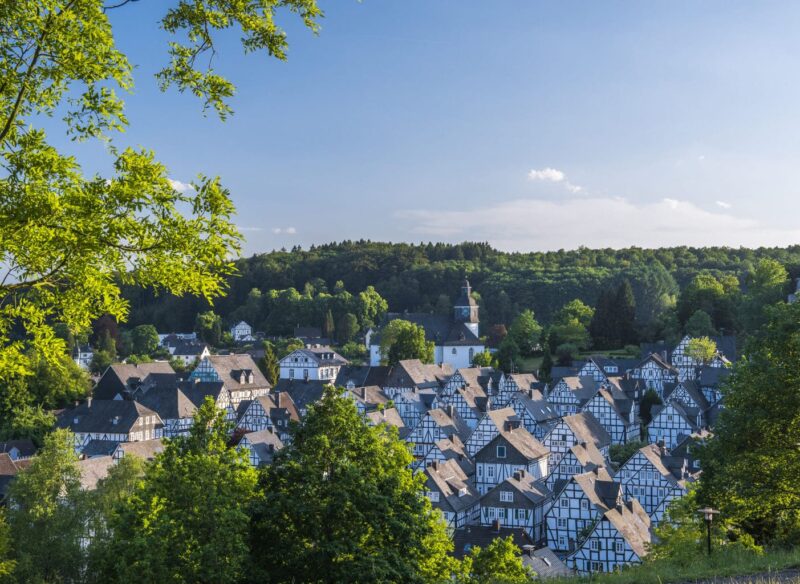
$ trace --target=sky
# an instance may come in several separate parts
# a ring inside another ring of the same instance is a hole
[[[118,143],[151,147],[179,186],[202,174],[221,177],[239,210],[236,220],[246,238],[245,255],[286,247],[361,238],[385,241],[485,241],[508,251],[637,246],[704,245],[754,246],[800,244],[800,2],[772,0],[634,1],[510,0],[322,0],[325,17],[318,37],[305,30],[291,14],[282,15],[291,43],[288,62],[278,62],[262,54],[243,55],[235,34],[223,35],[215,67],[237,84],[233,117],[224,123],[201,112],[201,104],[191,95],[160,93],[152,76],[166,61],[166,36],[156,28],[165,3],[143,0],[111,13],[118,44],[136,66],[136,90],[127,99],[130,127]],[[89,168],[107,163],[107,157],[96,144],[76,147]]]

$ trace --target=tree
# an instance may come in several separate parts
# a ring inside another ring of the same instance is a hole
[[[784,266],[777,261],[769,258],[762,258],[748,275],[746,279],[747,291],[742,303],[741,312],[742,323],[747,331],[753,332],[765,323],[765,308],[784,299],[788,278],[788,274]]]
[[[521,353],[519,347],[510,334],[502,342],[496,354],[496,359],[498,367],[506,373],[515,372],[519,370],[521,358]]]
[[[43,448],[24,472],[19,473],[10,488],[9,496],[8,517],[16,563],[16,576],[20,582],[50,582],[79,581],[83,560],[81,539],[84,534],[87,511],[80,482],[81,476],[72,433],[66,430],[56,430],[45,438]]]
[[[119,319],[126,317],[127,305],[121,298],[120,284],[152,287],[180,295],[197,295],[209,300],[225,291],[225,278],[233,269],[230,257],[238,252],[240,236],[231,219],[234,209],[228,194],[217,179],[200,176],[191,189],[177,190],[169,180],[167,169],[148,150],[119,149],[112,138],[128,124],[122,100],[114,90],[130,91],[133,86],[133,67],[116,46],[108,14],[114,9],[100,0],[55,0],[44,5],[35,1],[3,2],[0,7],[0,155],[4,172],[0,184],[0,251],[6,271],[0,286],[0,374],[8,376],[26,372],[25,350],[32,347],[47,358],[63,353],[64,341],[52,334],[51,322],[62,322],[74,331],[87,329],[95,317],[107,313]],[[248,2],[175,0],[167,6],[159,28],[177,39],[168,45],[169,63],[156,74],[162,91],[172,86],[201,98],[204,109],[213,108],[223,120],[231,111],[227,103],[235,88],[202,57],[218,52],[217,33],[237,24],[242,31],[242,45],[247,52],[261,50],[279,59],[286,59],[287,35],[276,23],[277,12],[295,12],[312,31],[321,13],[314,0]],[[48,143],[41,121],[57,112],[67,135],[76,140],[94,140],[107,146],[114,172],[111,176],[85,176],[77,160]],[[121,1],[116,7],[136,5]],[[13,335],[25,330],[24,339]]]
[[[38,446],[42,446],[45,436],[51,429],[55,422],[55,417],[46,411],[39,405],[35,405],[35,401],[27,385],[27,379],[21,375],[13,378],[0,379],[0,440],[31,439]]]
[[[693,337],[704,337],[717,335],[715,329],[714,331],[712,320],[709,314],[702,310],[697,310],[686,322],[684,329],[685,333]]]
[[[224,411],[218,409],[210,397],[196,412],[189,435],[171,439],[160,454],[146,468],[143,481],[120,512],[111,518],[110,529],[113,534],[97,551],[96,582],[127,582],[137,580],[144,572],[151,581],[191,582],[235,582],[242,578],[249,555],[248,536],[249,508],[257,499],[257,473],[238,449],[228,446],[229,425]]]
[[[352,341],[358,332],[358,321],[356,316],[352,313],[349,312],[342,315],[338,322],[337,329],[337,340],[342,345]]]
[[[115,356],[106,351],[100,350],[95,350],[90,365],[90,371],[94,374],[101,375],[115,360]]]
[[[280,367],[279,362],[273,350],[272,344],[264,342],[264,347],[265,353],[263,358],[259,362],[260,368],[269,382],[273,387],[277,384],[280,377]]]
[[[202,340],[212,346],[219,346],[222,339],[222,318],[212,311],[206,311],[197,315],[194,328]]]
[[[711,317],[713,327],[733,331],[736,327],[736,313],[740,296],[738,279],[731,275],[724,275],[718,278],[708,273],[701,273],[694,277],[680,295],[677,306],[679,320],[685,325],[690,317],[698,310],[702,310]]]
[[[491,367],[493,363],[494,359],[492,355],[487,349],[481,352],[474,355],[472,362],[473,365],[480,367]]]
[[[400,360],[418,359],[424,363],[432,363],[434,359],[434,343],[426,341],[425,330],[412,322],[400,319],[396,319],[388,323],[382,330],[380,336],[380,354],[387,365],[396,365]]]
[[[0,582],[11,582],[10,577],[14,571],[16,562],[11,557],[11,539],[10,530],[5,518],[5,512],[0,508]]]
[[[609,449],[609,457],[612,463],[618,468],[619,468],[640,449],[648,444],[642,441],[633,440],[623,444],[612,444]]]
[[[760,542],[774,542],[797,543],[800,530],[800,438],[800,362],[800,303],[782,304],[767,308],[768,323],[746,345],[744,358],[737,363],[723,390],[725,408],[721,410],[713,436],[699,452],[703,471],[699,495],[702,504],[710,504],[722,510],[722,514],[742,526]]]
[[[373,286],[369,286],[359,294],[357,304],[357,313],[362,330],[375,326],[388,309],[388,302],[377,292]]]
[[[615,300],[616,314],[616,324],[620,341],[623,345],[636,344],[638,341],[636,330],[636,306],[634,296],[630,282],[625,278],[617,289]]]
[[[58,366],[54,366],[40,354],[31,354],[28,359],[32,366],[33,374],[25,380],[34,403],[48,409],[62,408],[76,401],[84,399],[89,393],[91,388],[91,381],[85,371],[78,366],[68,355],[63,355],[58,358]]]
[[[605,348],[618,347],[621,343],[618,332],[614,291],[610,287],[605,287],[600,291],[594,315],[590,324],[589,329],[593,342],[596,347]]]
[[[323,335],[328,338],[333,338],[335,333],[335,327],[333,315],[330,309],[326,312],[323,327]]]
[[[652,420],[653,411],[651,410],[656,406],[663,405],[663,401],[655,390],[651,389],[648,389],[642,398],[640,405],[640,416],[642,423],[642,429],[643,433],[646,432],[645,426],[647,426]]]
[[[687,355],[699,363],[706,364],[710,362],[717,353],[717,346],[715,342],[708,337],[697,337],[689,340],[686,350]]]
[[[424,478],[421,473],[414,474],[410,467],[413,459],[407,445],[399,440],[396,429],[387,425],[371,426],[359,414],[353,401],[341,395],[341,390],[328,388],[319,402],[311,406],[307,415],[293,433],[293,441],[278,454],[274,463],[263,471],[260,483],[265,495],[256,508],[252,526],[253,557],[256,567],[251,577],[252,581],[281,582],[448,582],[455,562],[447,556],[452,547],[440,514],[434,511],[422,493]],[[275,553],[275,541],[280,541],[280,553]]]
[[[159,346],[159,337],[158,332],[154,326],[150,324],[135,326],[131,333],[132,353],[138,355],[148,355],[156,351]]]
[[[526,309],[517,316],[512,323],[508,332],[509,337],[513,340],[522,355],[529,356],[538,348],[542,330],[541,325],[536,321],[533,311]]]
[[[551,374],[553,366],[554,365],[550,348],[549,344],[546,343],[543,348],[544,355],[541,366],[539,372],[539,378],[544,381],[551,381]]]
[[[520,555],[521,551],[513,542],[511,537],[494,539],[486,548],[474,547],[464,561],[464,572],[469,574],[469,583],[480,584],[529,584],[536,574],[524,565]]]

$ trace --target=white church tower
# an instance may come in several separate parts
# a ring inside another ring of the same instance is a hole
[[[471,293],[471,287],[469,281],[465,279],[462,287],[460,296],[454,305],[454,317],[456,322],[463,322],[473,333],[475,337],[479,337],[479,319],[478,314],[479,308]]]

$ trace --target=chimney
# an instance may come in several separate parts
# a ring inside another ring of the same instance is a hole
[[[88,397],[86,401],[88,409],[89,408],[91,408],[92,404],[92,396]]]
[[[494,519],[492,523],[492,528],[493,532],[498,533],[500,532],[501,528],[501,523],[500,519]]]
[[[660,456],[663,457],[667,456],[667,450],[665,444],[666,443],[662,440],[657,443],[657,446],[659,450]]]
[[[514,479],[518,481],[520,481],[524,478],[526,473],[524,469],[518,469],[520,470],[516,470],[513,474]]]
[[[434,460],[430,462],[429,463],[429,467],[438,472],[439,468],[439,462],[438,460]]]
[[[453,418],[455,414],[455,410],[454,405],[450,404],[446,406],[446,412],[449,417]]]

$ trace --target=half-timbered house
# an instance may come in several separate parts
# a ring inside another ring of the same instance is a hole
[[[395,407],[375,410],[366,414],[366,418],[369,423],[374,426],[384,425],[391,426],[397,429],[398,435],[400,439],[405,440],[411,430],[405,424],[399,413]]]
[[[271,464],[274,458],[275,454],[283,448],[284,444],[275,428],[268,428],[260,431],[245,433],[238,442],[237,447],[246,453],[252,466],[256,467]]]
[[[431,390],[438,394],[442,387],[453,374],[453,369],[448,366],[441,366],[422,363],[418,358],[410,360],[401,360],[389,370],[383,389],[384,393],[392,399],[400,393],[423,390]]]
[[[542,442],[550,453],[550,470],[554,469],[560,462],[561,458],[568,453],[572,446],[583,443],[589,443],[595,446],[605,458],[607,458],[611,441],[611,437],[590,411],[567,416],[558,421],[555,425],[545,436]]]
[[[328,382],[319,380],[281,379],[273,390],[273,393],[285,393],[289,395],[294,403],[301,418],[305,416],[309,406],[321,400],[325,390],[325,388],[329,386]]]
[[[611,475],[608,464],[606,459],[593,443],[582,442],[582,443],[572,445],[555,466],[551,468],[550,472],[547,478],[547,484],[552,489],[556,488],[556,484],[560,481],[568,481],[575,475],[594,471],[597,469],[603,469]]]
[[[540,391],[544,389],[545,385],[538,380],[533,374],[527,373],[512,373],[504,377],[499,387],[499,391],[495,400],[495,407],[506,407],[510,402],[514,395],[520,392],[527,392],[534,389]]]
[[[465,473],[453,459],[443,462],[434,459],[423,469],[426,477],[425,488],[425,494],[431,502],[432,507],[441,511],[450,530],[462,528],[469,524],[477,523],[480,510],[479,502],[480,496]]]
[[[590,532],[577,550],[566,559],[566,563],[580,574],[613,572],[629,565],[639,563],[647,553],[651,539],[649,518],[636,500],[631,500],[626,503],[618,505],[606,511],[593,525]]]
[[[475,466],[471,457],[467,454],[464,442],[457,435],[451,437],[442,439],[436,442],[419,461],[415,464],[415,468],[422,469],[430,462],[435,461],[443,462],[454,459],[468,477],[473,477],[475,473]]]
[[[394,405],[407,427],[413,430],[428,411],[439,407],[438,395],[434,389],[424,389],[422,390],[414,390],[405,392],[395,395],[394,400]]]
[[[412,443],[413,453],[415,457],[423,457],[433,446],[438,441],[447,438],[456,437],[462,441],[466,439],[469,434],[470,430],[466,423],[461,419],[454,407],[450,405],[443,409],[437,408],[430,410],[423,415],[420,421],[406,438],[407,442]]]
[[[333,382],[337,377],[342,367],[349,362],[330,347],[308,347],[294,350],[280,360],[280,378],[287,379],[319,380]]]
[[[135,456],[146,461],[152,461],[159,453],[163,452],[165,445],[162,439],[152,439],[148,440],[135,442],[125,442],[119,443],[111,453],[112,458],[117,462],[126,456]]]
[[[284,443],[290,441],[290,435],[289,431],[291,422],[300,422],[300,414],[289,394],[282,392],[277,392],[255,398],[248,406],[238,421],[237,428],[245,432],[256,432],[268,429],[272,429]]]
[[[606,388],[600,389],[590,401],[584,406],[583,411],[590,411],[611,437],[612,444],[623,444],[640,439],[640,425],[635,415],[634,403],[627,396],[612,385],[607,385]]]
[[[682,441],[685,437],[697,432],[700,428],[697,423],[697,414],[693,415],[687,411],[680,401],[670,401],[660,406],[652,406],[652,419],[647,427],[648,439],[650,443],[663,442],[667,448],[673,448]]]
[[[663,395],[664,384],[675,383],[678,381],[679,373],[677,369],[669,363],[665,361],[660,354],[654,353],[648,356],[628,373],[629,378],[643,381],[648,388],[656,391],[660,396]]]
[[[509,477],[487,492],[480,500],[480,520],[482,525],[490,526],[499,520],[504,527],[523,527],[532,540],[537,543],[543,542],[545,538],[544,519],[544,510],[553,495],[541,479],[535,479],[524,470],[517,470]]]
[[[595,471],[575,475],[567,481],[556,484],[552,504],[546,511],[546,526],[548,547],[562,553],[570,553],[578,549],[596,521],[607,511],[623,502],[621,486],[602,468]]]
[[[654,524],[658,524],[662,519],[667,506],[672,500],[685,494],[689,483],[696,478],[690,474],[685,458],[671,456],[664,446],[652,444],[641,449],[622,465],[615,477],[624,489],[626,498],[636,498],[650,517]]]
[[[99,400],[123,399],[123,397],[131,397],[144,386],[148,387],[155,384],[156,375],[168,376],[174,385],[177,380],[177,374],[168,362],[162,361],[135,364],[114,363],[105,370],[92,391],[93,398]]]
[[[68,429],[74,434],[75,448],[78,453],[92,440],[127,442],[147,440],[161,437],[163,424],[157,413],[134,401],[128,400],[103,400],[89,399],[85,403],[64,411],[57,420],[57,427]]]
[[[535,480],[542,479],[547,476],[549,450],[523,427],[518,417],[514,416],[505,420],[498,432],[491,440],[476,453],[474,457],[476,469],[476,485],[480,493],[484,494],[517,471],[524,470]]]
[[[496,377],[496,372],[493,368],[470,367],[458,369],[443,383],[440,393],[440,397],[443,403],[449,403],[449,400],[457,389],[470,388],[479,388],[486,395],[494,395],[498,392]],[[503,372],[499,372],[501,376]]]
[[[560,415],[556,408],[546,399],[541,391],[536,389],[528,389],[514,394],[508,405],[517,413],[526,429],[538,439],[542,440],[546,434],[559,420]]]
[[[593,377],[579,377],[565,377],[555,381],[549,389],[546,395],[547,399],[556,409],[562,415],[570,415],[580,412],[584,405],[595,395],[602,385],[602,382],[595,381]]]
[[[229,392],[232,405],[234,410],[238,409],[240,402],[253,399],[268,394],[272,387],[249,354],[234,354],[232,355],[212,355],[205,358],[201,361],[189,377],[190,381],[203,381],[222,382]]]

